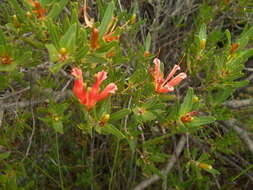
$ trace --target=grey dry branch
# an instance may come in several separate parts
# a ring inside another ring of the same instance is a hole
[[[242,126],[242,124],[235,119],[229,119],[231,120],[221,121],[221,122],[224,126],[228,128],[232,128],[238,135],[242,141],[246,144],[252,154],[253,154],[253,142],[250,137],[248,132],[240,126]]]
[[[32,101],[33,102],[27,101],[11,102],[6,103],[2,103],[0,106],[0,110],[9,109],[18,108],[22,108],[27,107],[31,105],[33,105],[31,106],[37,105],[41,103],[49,102],[49,99],[45,97],[40,97],[42,98]],[[52,97],[56,97],[55,98],[56,103],[57,101],[64,100],[70,97],[72,94],[71,90],[65,90],[67,91],[54,92],[52,93]]]
[[[233,100],[224,102],[223,105],[233,109],[235,109],[239,108],[253,105],[253,99],[245,99],[243,100]]]
[[[161,173],[165,178],[171,170],[175,165],[176,161],[177,161],[179,156],[182,152],[185,146],[186,142],[186,137],[184,134],[180,139],[175,150],[175,152],[171,158],[169,160],[166,166],[161,172]],[[145,189],[145,188],[159,180],[161,178],[156,173],[149,178],[143,181],[133,188],[132,190],[141,190]]]

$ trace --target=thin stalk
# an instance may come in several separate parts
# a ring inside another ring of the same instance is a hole
[[[111,173],[109,184],[109,190],[111,190],[112,186],[112,182],[114,177],[114,173],[117,163],[119,152],[119,144],[120,140],[118,139],[117,141],[115,153],[113,164],[113,167]]]
[[[94,188],[93,184],[94,180],[94,152],[95,136],[95,130],[93,126],[92,129],[91,139],[90,150],[90,164],[91,178],[91,182],[90,187],[91,185],[91,190],[95,189]]]
[[[60,178],[61,189],[64,190],[65,189],[64,186],[62,173],[60,163],[60,159],[59,148],[58,139],[58,135],[56,131],[56,147],[57,151],[56,149],[57,155],[57,160],[58,164],[57,162],[58,170]]]

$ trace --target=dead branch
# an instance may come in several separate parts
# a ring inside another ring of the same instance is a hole
[[[243,100],[235,100],[227,101],[222,104],[225,106],[227,106],[233,109],[235,109],[239,108],[253,105],[253,99],[245,99]]]
[[[253,154],[253,142],[249,136],[249,134],[246,130],[239,126],[242,126],[242,124],[238,122],[238,121],[234,119],[232,119],[225,121],[221,121],[222,124],[228,128],[232,128],[239,136],[243,142],[247,145],[252,154]]]
[[[175,152],[168,162],[165,168],[161,172],[163,176],[167,176],[171,169],[174,167],[179,155],[180,155],[183,150],[184,147],[186,143],[186,137],[184,136],[182,136],[175,150]],[[143,181],[133,188],[133,190],[142,190],[146,188],[147,187],[160,179],[160,175],[159,177],[156,173],[149,178]]]

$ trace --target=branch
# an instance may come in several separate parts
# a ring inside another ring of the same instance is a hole
[[[182,136],[176,148],[175,152],[168,162],[165,168],[161,172],[163,176],[167,176],[168,174],[175,164],[179,155],[180,155],[183,150],[184,147],[186,143],[186,137],[184,136]],[[147,187],[160,179],[160,175],[159,177],[156,173],[149,178],[143,181],[133,188],[133,190],[142,190],[146,188]]]
[[[225,121],[221,121],[222,124],[228,128],[232,128],[239,136],[243,142],[247,145],[252,154],[253,154],[253,142],[250,138],[248,132],[244,129],[239,126],[242,125],[242,124],[238,122],[238,121],[234,119],[232,119]]]
[[[2,125],[3,117],[4,113],[4,109],[0,109],[0,128]],[[0,104],[1,106],[2,102],[0,99]]]
[[[39,99],[37,100],[32,101],[34,102],[26,101],[14,102],[2,104],[0,106],[0,110],[8,108],[8,109],[15,108],[22,108],[27,107],[31,105],[33,106],[41,103],[49,102],[49,99],[45,97]],[[71,96],[72,92],[69,90],[62,92],[53,92],[52,95],[53,93],[52,97],[55,97],[55,101],[59,101],[67,98]]]
[[[225,106],[227,106],[234,109],[240,108],[242,107],[249,106],[253,105],[253,99],[246,99],[242,100],[235,100],[227,101],[222,104]]]

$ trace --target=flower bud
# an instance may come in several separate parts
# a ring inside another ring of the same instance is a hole
[[[32,16],[31,12],[27,11],[26,14],[26,15],[28,18],[32,18]]]
[[[109,114],[105,114],[101,119],[99,123],[100,126],[104,126],[108,121],[110,119],[110,115]]]
[[[148,51],[145,51],[144,54],[145,59],[146,58],[150,56],[152,54]]]
[[[196,115],[200,112],[196,111],[191,111],[193,112],[189,112],[180,118],[180,119],[183,123],[187,123],[191,122],[194,118],[195,117],[191,117]]]
[[[97,28],[93,27],[91,36],[90,41],[90,47],[93,49],[95,49],[99,47],[99,42],[98,44],[99,38],[99,30]]]
[[[203,169],[210,169],[208,170],[212,169],[212,166],[208,164],[201,162],[196,162],[197,166]]]
[[[231,45],[230,54],[236,53],[234,52],[238,49],[239,45],[238,43],[235,43]]]
[[[206,44],[206,39],[201,39],[200,44],[200,48],[203,49],[205,48]]]
[[[130,24],[134,24],[136,21],[136,14],[133,14],[130,19]]]
[[[68,53],[66,48],[62,48],[59,50],[59,54],[58,57],[59,55],[59,60],[63,62],[67,60],[68,58]]]
[[[0,56],[0,62],[5,65],[7,65],[11,64],[13,60],[8,54],[3,54],[5,55]]]

